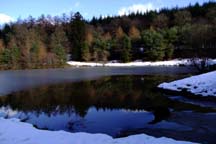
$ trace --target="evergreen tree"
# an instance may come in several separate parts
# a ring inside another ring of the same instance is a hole
[[[160,29],[165,28],[167,27],[169,23],[169,19],[166,15],[162,13],[162,14],[157,15],[155,19],[153,21],[153,25],[158,28],[162,28]]]
[[[132,46],[131,43],[131,39],[127,36],[125,35],[123,38],[122,51],[121,55],[122,53],[122,60],[123,62],[127,62],[131,61],[131,50]]]
[[[81,60],[81,51],[82,45],[85,40],[86,28],[85,23],[83,19],[83,18],[79,12],[77,12],[77,14],[76,12],[72,18],[71,17],[70,25],[70,29],[68,33],[69,39],[72,45],[71,54],[72,54],[72,58],[75,60]]]
[[[192,19],[191,13],[189,11],[185,10],[181,11],[177,11],[174,15],[175,19],[174,20],[175,24],[179,26],[182,26],[186,24],[190,24]]]
[[[162,34],[164,39],[165,49],[164,48],[165,54],[165,59],[171,59],[173,56],[173,51],[174,53],[175,46],[177,39],[177,29],[178,28],[174,27],[169,29],[164,29],[162,32]]]
[[[213,8],[208,9],[208,11],[206,15],[207,18],[210,24],[216,25],[216,10],[213,6]]]
[[[2,65],[6,64],[10,66],[12,62],[11,55],[11,51],[8,49],[3,50],[5,51],[0,52],[0,64]]]
[[[68,41],[66,36],[64,32],[61,27],[57,27],[55,30],[55,31],[51,36],[51,45],[50,43],[51,52],[52,52],[56,55],[59,62],[59,64],[64,64],[66,60],[65,45],[67,42]]]
[[[144,44],[145,53],[146,55],[146,59],[152,60],[154,61],[158,60],[162,60],[164,57],[164,40],[162,35],[158,32],[153,29],[149,29],[151,30],[145,30],[142,34],[142,40]]]
[[[96,36],[93,46],[93,59],[96,61],[103,61],[103,62],[107,61],[110,54],[108,50],[107,50],[109,46],[107,45],[109,44],[108,41],[106,41],[102,40],[100,36],[98,36],[97,38]]]

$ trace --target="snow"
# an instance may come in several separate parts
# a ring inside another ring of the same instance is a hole
[[[71,133],[63,131],[53,131],[39,130],[35,128],[30,124],[21,122],[17,119],[8,119],[0,118],[0,138],[1,144],[55,144],[151,144],[192,144],[192,142],[177,141],[173,139],[164,137],[158,138],[157,138],[143,134],[130,136],[125,138],[121,138],[115,139],[107,135],[103,134],[99,134],[77,133]]]
[[[192,65],[192,63],[190,59],[175,59],[173,60],[165,61],[149,62],[137,61],[126,63],[120,63],[117,61],[116,60],[105,63],[93,62],[83,62],[73,61],[69,61],[66,63],[72,66],[78,66],[76,67],[84,66],[88,66],[93,67],[97,66],[114,67],[135,67],[152,66],[173,66],[188,65]],[[216,59],[209,59],[209,65],[211,65],[216,64]]]
[[[136,67],[143,66],[173,66],[186,65],[190,65],[191,63],[188,59],[180,60],[176,59],[176,60],[165,61],[149,62],[136,61],[127,63],[119,63],[115,61],[113,63],[113,61],[105,63],[88,62],[69,61],[66,63],[72,66],[91,66],[89,67],[99,66],[116,67],[123,67],[138,66]]]
[[[175,81],[168,83],[166,83],[166,82],[159,85],[158,87],[164,89],[176,91],[182,91],[182,89],[186,89],[187,91],[196,95],[207,96],[216,96],[216,71],[212,71],[214,72],[211,72],[195,76],[194,76],[180,80]]]
[[[209,65],[216,65],[216,59],[212,59],[209,61]]]
[[[70,61],[66,63],[73,66],[93,66],[91,67],[98,66],[103,66],[103,64],[101,63],[87,62],[82,62],[74,61]]]

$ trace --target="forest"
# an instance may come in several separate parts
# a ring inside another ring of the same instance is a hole
[[[117,60],[123,62],[127,62],[136,60],[151,61],[166,60],[178,58],[190,58],[194,57],[203,58],[216,58],[216,2],[210,1],[202,5],[196,4],[181,8],[176,7],[171,9],[164,8],[158,11],[150,11],[143,13],[139,12],[121,16],[94,17],[90,20],[85,20],[79,12],[67,14],[63,14],[60,16],[45,16],[43,15],[38,18],[29,17],[23,20],[19,19],[15,22],[9,24],[5,24],[0,30],[0,69],[14,69],[37,68],[60,67],[64,66],[67,60],[82,61],[91,61],[104,62],[113,60]]]

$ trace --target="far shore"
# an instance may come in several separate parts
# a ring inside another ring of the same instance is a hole
[[[71,66],[82,67],[135,67],[152,66],[192,66],[193,64],[193,62],[189,59],[172,59],[174,60],[160,61],[144,61],[138,60],[126,63],[122,63],[118,61],[114,60],[115,61],[101,62],[88,62],[72,61],[68,61],[67,64]],[[208,64],[209,65],[215,65],[216,63],[216,59],[209,59]]]

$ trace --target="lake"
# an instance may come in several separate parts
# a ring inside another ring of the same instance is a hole
[[[216,103],[209,101],[202,101],[191,99],[178,95],[168,95],[158,90],[157,85],[165,81],[171,81],[189,76],[196,73],[195,69],[184,67],[134,67],[126,68],[97,67],[93,68],[72,68],[62,69],[34,70],[0,71],[0,116],[7,118],[19,118],[21,121],[33,124],[36,128],[52,130],[62,130],[74,132],[104,133],[116,137],[122,137],[134,134],[145,133],[157,137],[164,136],[177,139],[203,143],[215,143],[216,127]]]

